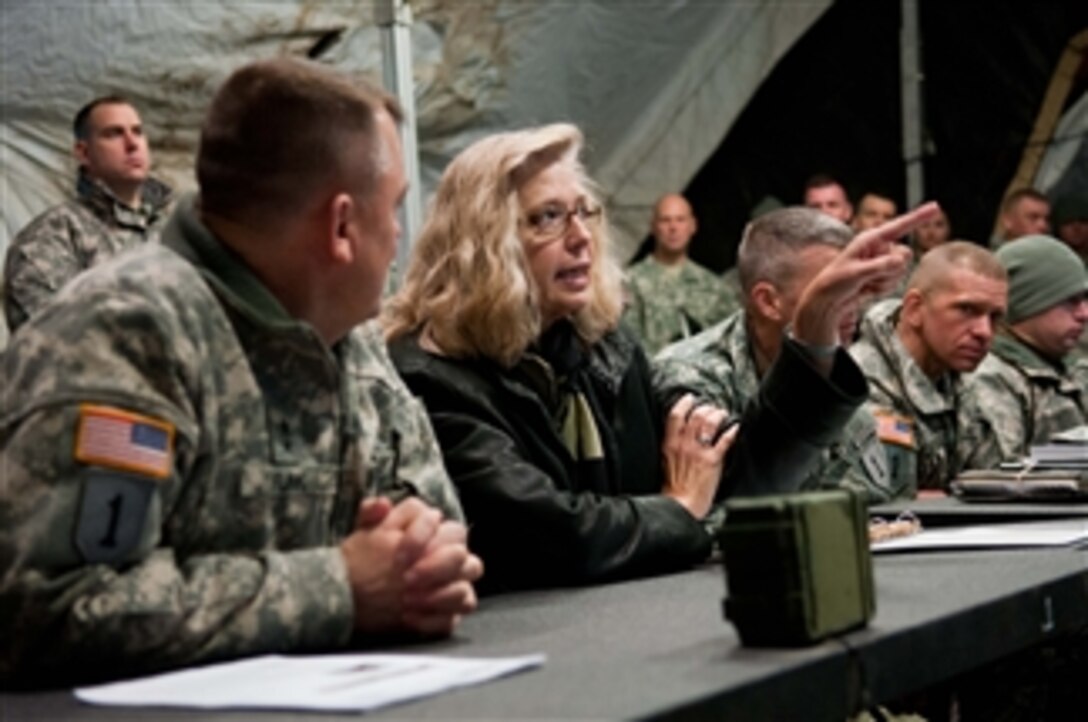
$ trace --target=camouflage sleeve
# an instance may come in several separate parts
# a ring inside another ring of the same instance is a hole
[[[388,350],[379,325],[376,321],[365,324],[359,333],[361,351],[374,362],[373,372],[381,383],[389,387],[388,401],[379,401],[376,405],[377,417],[373,423],[391,424],[397,431],[396,486],[409,489],[415,494],[442,511],[447,519],[464,522],[464,514],[455,488],[447,473],[439,446],[426,410],[421,402],[413,395],[399,375],[388,354]]]
[[[117,298],[92,297],[95,304],[54,306],[31,321],[1,360],[0,375],[9,380],[0,399],[0,468],[4,484],[0,500],[0,634],[7,640],[0,655],[0,677],[12,683],[55,686],[70,681],[144,673],[163,668],[254,653],[325,648],[346,643],[353,628],[353,604],[340,551],[334,546],[283,552],[238,537],[251,532],[231,510],[202,500],[207,488],[191,482],[197,475],[217,482],[226,464],[210,455],[196,404],[215,393],[198,382],[201,371],[181,359],[191,339],[180,328],[130,306],[112,315],[101,309],[123,305]],[[174,442],[152,460],[162,474],[149,473],[146,461],[123,473],[88,459],[87,401],[127,409],[172,431]],[[108,330],[121,322],[128,333],[121,342]]]
[[[714,302],[712,311],[704,327],[708,328],[724,320],[735,313],[740,307],[739,299],[734,289],[721,280],[715,277],[713,281]]]
[[[418,495],[432,505],[441,510],[446,518],[463,522],[464,515],[458,496],[445,468],[440,450],[429,420],[421,402],[416,399],[406,395],[404,402],[413,431],[398,468],[404,479],[414,487]]]
[[[640,342],[645,343],[645,310],[642,296],[637,287],[636,283],[628,277],[624,283],[624,308],[620,321],[638,338]]]
[[[870,504],[878,504],[900,498],[913,498],[916,491],[916,483],[909,464],[897,463],[895,470],[891,468],[890,460],[878,435],[875,421],[868,409],[863,407],[857,410],[844,429],[842,438],[830,447],[827,471],[821,481],[821,487],[843,486],[864,492]]]
[[[1069,362],[1069,373],[1070,377],[1078,386],[1082,390],[1081,397],[1083,400],[1081,405],[1085,410],[1086,417],[1088,414],[1088,382],[1088,357],[1083,357],[1071,354]],[[1081,338],[1080,344],[1084,345],[1088,345],[1088,331]]]
[[[985,360],[977,372],[970,377],[967,383],[969,394],[961,404],[961,426],[976,438],[982,433],[979,428],[992,430],[1000,459],[1011,461],[1027,455],[1031,437],[1031,394],[1014,370],[1007,374],[991,356]],[[976,464],[982,461],[978,458],[972,458],[971,463]],[[991,468],[972,466],[971,468]]]
[[[1002,414],[1013,412],[1006,406],[1002,409],[987,409],[983,411],[981,404],[990,399],[977,396],[974,388],[967,387],[960,401],[957,422],[957,468],[949,470],[954,476],[967,469],[996,469],[1005,461],[1017,460],[1023,455],[1015,449],[1031,441],[1022,436],[1018,437],[1007,436],[1009,429],[1001,429],[997,426],[1005,418]],[[1025,427],[1020,433],[1028,432]]]
[[[66,282],[79,273],[82,268],[72,237],[74,230],[67,214],[61,208],[39,217],[16,236],[8,250],[4,271],[4,310],[9,329],[12,333],[52,297]]]
[[[684,348],[691,343],[685,341],[670,347],[666,353],[655,358],[653,364],[652,379],[653,391],[656,399],[662,409],[670,409],[682,395],[690,393],[700,400],[711,403],[728,412],[740,413],[737,402],[726,382],[733,377],[733,370],[730,364],[711,354],[688,354]]]
[[[725,314],[723,318],[727,317],[731,315],[742,308],[744,304],[743,292],[740,286],[739,275],[734,269],[724,274],[721,281],[725,297]]]
[[[901,408],[897,401],[897,382],[882,355],[869,339],[862,339],[850,347],[849,352],[864,372],[869,386],[868,400],[864,408],[866,413],[874,420],[877,437],[885,453],[888,475],[897,497],[912,497],[917,494],[920,445],[915,419]]]
[[[864,407],[865,413],[873,419],[877,440],[883,450],[885,457],[890,498],[912,498],[917,495],[919,484],[918,473],[921,442],[916,422],[913,417],[900,413],[893,405],[886,391],[875,387],[870,382],[870,399]]]

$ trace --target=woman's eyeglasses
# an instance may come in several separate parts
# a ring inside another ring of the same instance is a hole
[[[586,226],[597,223],[602,215],[602,209],[598,206],[590,206],[581,202],[573,208],[568,209],[565,205],[557,203],[546,205],[527,214],[524,223],[536,237],[542,240],[550,240],[563,236],[569,231],[572,221],[576,217]]]

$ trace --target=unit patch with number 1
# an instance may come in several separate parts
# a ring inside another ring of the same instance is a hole
[[[173,425],[161,420],[107,406],[81,405],[73,456],[76,460],[90,466],[81,475],[83,489],[74,543],[86,562],[112,564],[126,561],[142,539],[157,488],[157,480],[168,477],[172,466],[175,430]]]

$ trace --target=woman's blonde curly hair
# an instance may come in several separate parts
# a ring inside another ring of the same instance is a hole
[[[415,245],[401,290],[387,304],[382,319],[389,339],[420,330],[445,355],[460,358],[484,357],[510,367],[542,332],[539,296],[518,231],[521,210],[517,190],[543,169],[557,163],[571,163],[591,203],[600,205],[599,196],[578,158],[583,142],[582,133],[571,124],[555,124],[489,136],[464,149],[446,169],[432,202],[428,218]],[[622,310],[621,271],[611,255],[607,222],[591,225],[593,259],[590,302],[571,318],[580,338],[591,344],[616,325]]]

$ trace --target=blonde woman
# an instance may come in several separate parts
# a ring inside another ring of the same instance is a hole
[[[685,395],[666,411],[652,393],[648,360],[631,334],[617,324],[622,308],[619,272],[609,253],[609,238],[601,203],[578,158],[583,138],[573,125],[559,124],[484,138],[461,153],[445,171],[409,266],[403,288],[386,308],[385,322],[393,359],[410,388],[424,400],[470,524],[470,547],[484,559],[486,589],[589,583],[679,569],[705,560],[712,544],[702,521],[719,493],[724,457],[737,432],[719,433],[725,413]],[[743,422],[745,443],[730,458],[744,478],[735,480],[738,488],[758,491],[755,476],[776,470],[768,463],[776,438],[788,452],[792,430],[780,424],[800,410],[748,411]],[[863,284],[842,275],[853,267],[830,274],[810,305],[814,312],[795,328],[799,337],[826,338],[836,334],[829,309],[845,291]],[[814,377],[822,381],[835,361],[819,359],[824,368]],[[891,259],[890,271],[901,270],[903,260]],[[849,411],[864,399],[864,392],[851,400]],[[870,265],[879,254],[867,249]]]

